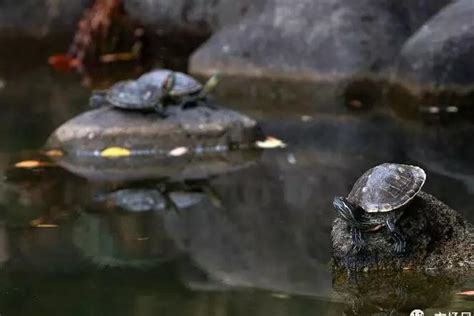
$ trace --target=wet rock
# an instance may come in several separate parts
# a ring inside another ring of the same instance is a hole
[[[456,212],[429,194],[420,192],[408,206],[403,216],[399,221],[399,228],[406,236],[409,244],[408,253],[404,256],[396,256],[393,251],[393,243],[386,229],[363,234],[366,245],[362,251],[355,255],[351,250],[352,242],[350,230],[346,222],[339,218],[334,221],[332,232],[333,261],[336,268],[365,270],[370,269],[382,270],[387,269],[440,270],[461,271],[472,270],[474,266],[474,233],[471,226]]]
[[[72,172],[86,178],[96,180],[114,180],[153,179],[167,177],[174,179],[189,179],[202,178],[239,169],[252,164],[260,154],[259,150],[243,150],[251,146],[260,134],[257,122],[236,112],[220,108],[214,109],[203,107],[182,110],[177,108],[170,109],[169,116],[164,119],[155,113],[146,113],[118,110],[110,108],[102,108],[83,113],[60,126],[49,138],[44,147],[46,151],[50,149],[61,149],[65,154],[54,159],[59,165]],[[129,149],[130,155],[117,159],[108,159],[100,156],[100,151],[111,147],[121,147]],[[177,148],[182,151],[183,155],[173,156],[168,153]],[[232,150],[238,147],[241,150]]]
[[[57,128],[47,141],[46,148],[59,148],[69,153],[81,155],[91,155],[109,147],[124,147],[130,150],[132,155],[162,154],[166,155],[173,149],[180,147],[185,147],[192,151],[211,149],[217,151],[233,146],[245,146],[255,142],[258,132],[257,124],[253,119],[230,110],[219,108],[213,109],[204,106],[184,109],[178,107],[170,107],[166,118],[162,118],[156,113],[144,113],[136,111],[125,111],[107,107],[86,112],[75,117]]]
[[[4,1],[0,2],[0,37],[18,35],[18,31],[27,35],[38,37],[43,37],[52,33],[60,33],[73,31],[83,11],[91,2],[91,0],[26,0],[24,1]]]
[[[402,49],[396,67],[396,74],[394,80],[401,81],[409,80],[412,84],[436,87],[450,85],[459,85],[463,86],[470,85],[474,82],[474,62],[472,58],[474,51],[474,44],[473,40],[474,34],[474,3],[470,0],[463,0],[454,2],[443,9],[426,23],[414,34],[407,40]]]

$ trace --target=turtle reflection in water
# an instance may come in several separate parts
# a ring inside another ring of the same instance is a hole
[[[218,193],[206,182],[197,181],[191,184],[177,183],[160,183],[152,186],[142,185],[144,186],[137,185],[126,188],[120,188],[113,191],[99,191],[94,196],[94,202],[105,203],[110,207],[117,207],[130,212],[140,212],[157,211],[172,210],[178,213],[180,210],[185,209],[199,203],[205,199],[209,200],[212,204],[218,208],[222,206],[222,199]]]
[[[356,253],[363,249],[364,243],[362,236],[362,232],[373,232],[385,227],[387,228],[395,242],[395,251],[398,255],[404,253],[406,249],[406,240],[404,236],[397,227],[396,223],[403,214],[405,207],[418,193],[421,189],[425,181],[426,177],[424,170],[419,167],[409,165],[389,163],[384,163],[373,168],[367,171],[357,180],[347,198],[339,196],[334,198],[333,204],[340,217],[347,222],[351,229],[352,239],[352,249]]]

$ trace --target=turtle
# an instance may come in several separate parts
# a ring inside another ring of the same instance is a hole
[[[173,87],[168,91],[168,95],[172,98],[175,104],[183,106],[187,106],[191,104],[195,104],[199,101],[205,101],[207,96],[217,85],[219,81],[219,73],[215,74],[203,85],[192,77],[184,73],[165,69],[159,69],[147,73],[138,78],[137,81],[143,84],[159,87],[163,86],[163,83],[170,74],[174,74],[175,81]]]
[[[169,93],[175,85],[176,79],[173,73],[170,73],[164,78],[160,87],[159,87],[134,80],[126,80],[115,83],[112,87],[106,90],[102,90],[94,91],[89,101],[90,107],[98,107],[106,105],[111,105],[114,107],[127,110],[148,111],[154,110],[160,114],[164,115],[165,107],[168,105],[167,100]]]
[[[402,254],[406,252],[407,241],[404,235],[397,227],[397,222],[401,217],[406,209],[406,205],[419,193],[426,179],[426,174],[424,170],[417,166],[393,163],[385,163],[374,167],[365,172],[355,183],[352,189],[347,197],[340,196],[336,196],[333,201],[333,206],[338,214],[349,226],[351,230],[352,240],[352,249],[356,254],[364,248],[364,242],[362,236],[362,232],[370,232],[377,231],[383,227],[387,228],[394,242],[394,249],[397,254]]]

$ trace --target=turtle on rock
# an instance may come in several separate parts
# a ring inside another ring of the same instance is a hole
[[[92,107],[97,107],[109,105],[118,108],[126,110],[149,111],[155,111],[163,116],[165,109],[169,102],[169,97],[170,93],[173,89],[176,82],[176,75],[171,71],[163,80],[159,87],[134,80],[128,80],[117,82],[113,86],[106,90],[98,90],[93,92],[88,104]]]
[[[205,101],[208,94],[215,89],[219,81],[219,73],[215,74],[203,85],[192,77],[182,72],[176,72],[166,69],[159,69],[146,73],[137,79],[137,83],[158,87],[162,87],[170,75],[173,74],[175,79],[173,87],[168,92],[168,94],[175,104],[185,106],[196,104],[200,101]]]
[[[402,255],[406,250],[406,239],[403,234],[397,227],[397,222],[403,214],[406,206],[418,193],[421,189],[426,179],[425,171],[419,167],[410,165],[391,163],[384,163],[368,170],[357,180],[348,196],[346,197],[339,196],[334,198],[333,205],[338,214],[349,226],[351,230],[352,240],[352,249],[356,253],[363,249],[364,243],[362,236],[362,232],[371,232],[376,231],[384,227],[387,228],[395,243],[395,252]]]

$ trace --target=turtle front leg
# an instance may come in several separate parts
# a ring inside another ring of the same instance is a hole
[[[352,243],[351,252],[355,254],[359,253],[364,247],[365,245],[365,243],[362,237],[362,232],[360,229],[353,227],[351,227]]]
[[[397,220],[393,217],[391,217],[386,220],[386,225],[395,243],[395,248],[394,246],[395,253],[400,255],[401,254],[405,253],[407,244],[405,236],[404,236],[396,226],[395,221]]]
[[[164,119],[165,118],[168,116],[165,114],[165,106],[160,102],[158,103],[154,106],[154,108],[156,112],[160,117]]]

